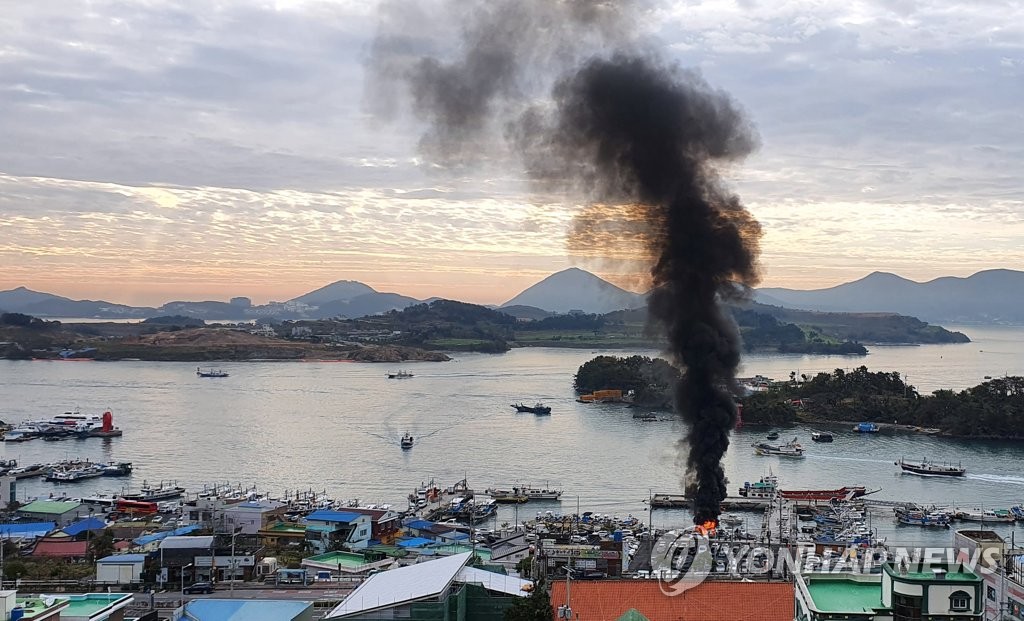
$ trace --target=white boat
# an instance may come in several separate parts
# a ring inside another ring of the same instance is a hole
[[[1010,523],[1016,521],[1016,517],[1008,510],[985,510],[978,508],[962,509],[964,508],[956,508],[952,511],[954,518],[965,521],[972,521],[994,523]]]
[[[782,457],[803,458],[803,447],[798,443],[796,437],[791,441],[782,445],[774,445],[762,442],[752,444],[756,454],[763,456],[775,455]]]
[[[32,421],[25,421],[22,425],[27,427],[31,426],[36,428],[53,427],[69,428],[78,431],[102,428],[103,424],[103,416],[98,414],[82,414],[77,408],[73,411],[57,415],[49,419],[43,419]]]
[[[407,432],[402,438],[400,442],[401,449],[409,449],[413,447],[414,443],[414,439],[412,435]]]
[[[406,379],[411,378],[414,376],[413,374],[403,370],[399,370],[398,372],[387,372],[387,378],[392,379]]]
[[[951,464],[938,464],[924,459],[920,462],[908,462],[901,458],[901,460],[895,463],[904,472],[926,476],[965,476],[966,469],[960,464],[955,465]]]

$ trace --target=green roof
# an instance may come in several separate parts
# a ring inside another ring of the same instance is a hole
[[[622,615],[615,621],[649,621],[649,619],[637,610],[635,608],[631,608]]]
[[[982,578],[959,563],[943,563],[939,562],[924,564],[912,564],[906,569],[908,570],[904,575],[891,561],[884,564],[885,571],[895,579],[906,581],[926,581],[931,582],[937,580],[934,570],[946,570],[943,581],[964,582],[981,582]]]
[[[283,523],[278,523],[266,529],[269,532],[303,533],[306,531],[306,527],[302,525],[291,524],[282,522]]]
[[[60,515],[76,509],[81,506],[81,503],[70,501],[53,501],[37,500],[20,508],[19,512],[43,514]]]
[[[882,608],[881,597],[881,582],[861,582],[845,579],[816,579],[812,577],[807,582],[807,587],[817,611],[829,613],[856,613],[873,612],[875,608]]]
[[[359,553],[340,552],[331,552],[307,558],[307,560],[319,563],[338,565],[350,568],[357,568],[367,564],[365,557]]]
[[[438,546],[431,548],[431,549],[441,553],[446,552],[453,555],[468,552],[474,552],[483,561],[489,561],[491,558],[491,551],[481,547],[474,548],[473,546],[461,544],[449,544],[451,545]]]

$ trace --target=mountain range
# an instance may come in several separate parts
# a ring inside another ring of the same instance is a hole
[[[782,288],[764,288],[756,291],[755,299],[764,304],[804,310],[838,312],[891,312],[913,316],[932,323],[995,323],[1024,324],[1024,272],[1005,269],[996,269],[979,272],[967,277],[943,277],[925,282],[916,282],[891,273],[875,272],[855,281],[828,288],[812,290],[798,290]]]
[[[761,304],[792,309],[829,312],[887,312],[913,316],[930,322],[959,323],[1024,323],[1024,272],[1000,269],[983,271],[966,278],[946,277],[920,283],[889,273],[875,272],[859,280],[824,289],[810,290],[767,288],[756,290],[754,299]],[[44,317],[142,318],[164,315],[185,315],[210,320],[236,320],[246,318],[309,319],[341,316],[351,318],[382,313],[437,299],[419,300],[396,293],[380,292],[361,282],[341,280],[286,301],[254,306],[245,298],[233,298],[230,302],[212,301],[173,301],[158,307],[136,307],[104,301],[76,300],[20,287],[0,293],[0,310]],[[620,288],[585,270],[571,268],[554,274],[529,287],[497,308],[519,318],[541,319],[552,314],[574,311],[603,314],[611,311],[645,307],[645,295]]]

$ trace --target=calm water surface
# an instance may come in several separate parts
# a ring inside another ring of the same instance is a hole
[[[612,514],[645,514],[649,491],[678,493],[680,473],[676,445],[685,428],[676,420],[642,423],[620,406],[578,404],[571,381],[578,366],[600,352],[561,349],[520,349],[501,355],[460,355],[452,362],[408,365],[414,379],[386,380],[385,372],[399,368],[371,364],[278,362],[222,364],[232,376],[222,379],[196,378],[194,363],[0,361],[0,419],[9,422],[45,417],[79,406],[87,414],[111,408],[124,438],[0,444],[0,455],[28,464],[72,457],[131,460],[137,469],[130,479],[96,479],[60,488],[37,479],[18,484],[23,497],[65,492],[73,496],[170,479],[188,487],[227,481],[254,484],[274,493],[298,489],[325,489],[338,497],[405,507],[405,496],[417,485],[432,478],[445,487],[466,476],[475,489],[517,482],[557,485],[565,490],[562,503],[518,507],[520,519],[539,509],[574,512],[578,498],[582,509]],[[783,429],[783,438],[797,436],[808,451],[804,461],[754,456],[749,444],[762,438],[766,430],[747,428],[736,433],[725,463],[731,489],[773,470],[787,487],[830,487],[859,483],[880,491],[874,497],[963,506],[1006,507],[1024,500],[1024,444],[953,440],[909,434],[862,436],[834,426],[835,443],[821,445],[810,442],[810,427]],[[904,373],[923,392],[976,385],[985,375],[1024,374],[1024,328],[969,328],[958,328],[975,339],[971,344],[873,348],[867,357],[751,355],[745,358],[742,374],[775,377],[860,366]],[[960,461],[969,469],[965,481],[901,475],[892,462],[902,456]],[[895,528],[887,518],[873,524],[891,540],[947,542],[949,533],[926,533],[912,527]],[[514,413],[510,403],[540,401],[553,407],[550,418]],[[687,522],[685,511],[654,511],[656,526]],[[418,438],[412,451],[400,451],[397,441],[406,430]],[[504,508],[498,520],[512,521],[516,508]]]

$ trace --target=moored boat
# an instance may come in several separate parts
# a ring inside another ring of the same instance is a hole
[[[196,371],[196,376],[204,378],[219,378],[228,377],[229,374],[219,369],[209,368],[204,370],[197,366]]]
[[[149,502],[179,497],[185,493],[185,488],[171,484],[166,484],[162,482],[156,487],[151,486],[144,482],[142,487],[138,493],[123,494],[122,498],[128,500]]]
[[[967,470],[959,464],[955,465],[949,464],[937,464],[924,459],[920,462],[908,462],[902,459],[894,464],[900,467],[902,471],[925,476],[964,476]]]
[[[880,429],[878,425],[874,423],[866,422],[862,422],[853,428],[853,431],[861,433],[878,433]]]
[[[919,509],[898,508],[895,512],[895,516],[898,523],[928,528],[950,528],[951,518],[947,513],[936,511],[926,511]]]
[[[1016,521],[1016,516],[1010,511],[1005,509],[985,510],[978,508],[971,508],[967,509],[961,508],[954,508],[952,514],[956,519],[964,521],[971,521],[995,523],[1008,523]]]
[[[811,436],[812,441],[817,442],[826,443],[833,442],[833,438],[832,434],[825,432],[812,432]]]

